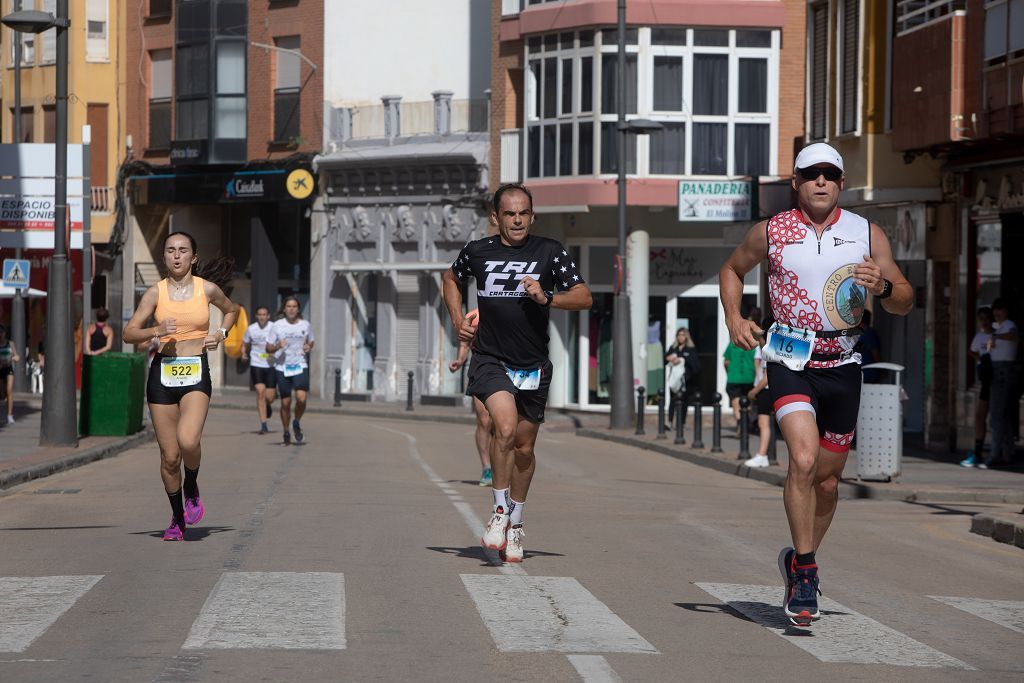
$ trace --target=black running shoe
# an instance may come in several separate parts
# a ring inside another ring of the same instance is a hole
[[[784,582],[784,593],[783,606],[785,607],[786,603],[789,598],[790,591],[794,578],[793,565],[793,561],[795,557],[795,549],[792,547],[785,547],[780,552],[778,559],[778,566]]]
[[[267,419],[269,420],[272,416],[272,403],[268,401],[265,403],[266,409]]]
[[[290,432],[286,431],[284,431],[283,436],[283,441],[284,445],[290,445],[291,441],[291,436]]]
[[[811,625],[813,621],[821,617],[818,609],[817,596],[821,593],[819,589],[819,582],[816,565],[802,567],[795,567],[794,578],[785,607],[785,612],[791,623],[796,626],[807,627]]]
[[[297,420],[293,420],[292,426],[295,434],[296,443],[301,443],[304,437],[299,423]]]

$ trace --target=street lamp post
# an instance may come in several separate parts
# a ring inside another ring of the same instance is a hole
[[[25,371],[28,359],[26,352],[26,320],[25,301],[21,293],[21,288],[16,288],[12,301],[11,324],[11,336],[21,358],[14,366],[14,392],[23,393],[28,391],[28,376]],[[14,102],[13,143],[18,145],[21,141],[21,73],[22,41],[20,32],[14,32]],[[22,259],[22,247],[18,246],[15,250],[15,259]],[[13,8],[16,12],[21,9],[21,0],[14,0]]]
[[[627,227],[626,208],[627,180],[626,176],[627,146],[630,134],[644,134],[663,129],[663,125],[657,122],[641,119],[626,120],[626,0],[618,0],[617,112],[618,174],[618,230],[617,287],[613,302],[612,382],[611,386],[610,427],[614,429],[628,429],[634,424],[633,385],[633,364],[631,310],[627,289],[626,250]]]
[[[56,27],[56,98],[54,251],[48,274],[48,297],[46,319],[46,365],[40,438],[40,445],[77,446],[76,402],[70,266],[67,250],[67,131],[68,65],[68,0],[56,0],[56,16],[46,12],[31,10],[14,12],[2,18],[2,23],[13,30],[37,34]]]

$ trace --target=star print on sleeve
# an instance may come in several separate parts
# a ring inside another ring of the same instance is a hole
[[[470,258],[469,251],[470,245],[468,242],[463,248],[459,255],[451,267],[453,272],[459,281],[465,283],[472,277],[472,269],[470,266]]]
[[[567,251],[563,246],[559,244],[555,255],[551,261],[557,267],[552,271],[555,276],[555,284],[563,291],[570,289],[577,284],[584,282],[576,264]]]

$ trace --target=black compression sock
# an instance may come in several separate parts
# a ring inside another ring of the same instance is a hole
[[[797,567],[803,567],[816,565],[815,556],[814,552],[803,554],[796,554],[795,563]]]
[[[184,469],[184,478],[183,489],[186,495],[191,498],[195,497],[197,486],[198,467],[194,470],[190,469],[186,466]]]
[[[175,492],[167,494],[171,505],[174,517],[180,524],[184,524],[184,515],[182,490],[180,488]]]
[[[984,444],[984,439],[980,440],[975,440],[974,445],[974,454],[979,457],[981,457],[983,452]]]

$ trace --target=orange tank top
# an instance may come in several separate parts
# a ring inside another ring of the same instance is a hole
[[[188,340],[205,339],[209,332],[209,304],[205,291],[205,281],[193,275],[193,295],[191,299],[180,301],[173,300],[169,297],[167,279],[161,280],[158,284],[158,300],[154,316],[158,324],[169,318],[175,318],[176,330],[173,334],[160,337],[162,343],[187,341]]]

